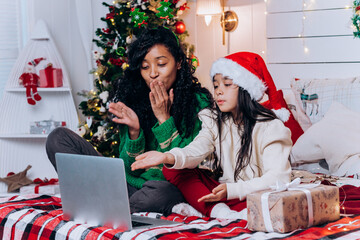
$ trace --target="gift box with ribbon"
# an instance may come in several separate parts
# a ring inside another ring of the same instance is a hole
[[[247,195],[248,223],[248,228],[253,231],[274,232],[282,232],[280,233],[290,232],[297,229],[304,229],[311,226],[333,221],[340,219],[339,192],[339,187],[316,184],[300,184],[300,178],[296,178],[293,182],[286,184],[278,184],[270,190],[261,191]]]
[[[63,76],[62,69],[58,68],[53,68],[52,64],[49,64],[46,68],[39,71],[39,87],[47,88],[62,87],[63,85]]]
[[[49,180],[46,178],[43,180],[39,178],[37,178],[33,180],[34,184],[33,184],[26,186],[20,188],[20,195],[31,194],[54,195],[60,193],[58,181],[58,180],[59,179],[53,178]]]

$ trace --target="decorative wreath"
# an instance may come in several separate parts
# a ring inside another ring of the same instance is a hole
[[[354,28],[353,34],[355,38],[356,37],[360,38],[360,0],[354,0],[353,5],[353,14],[352,21]]]

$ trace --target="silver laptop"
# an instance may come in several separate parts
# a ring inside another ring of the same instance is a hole
[[[56,153],[55,157],[57,166],[64,218],[68,220],[72,220],[79,223],[87,223],[93,225],[104,225],[124,230],[124,231],[136,228],[146,228],[155,226],[177,224],[176,222],[169,221],[147,217],[130,215],[130,211],[124,165],[123,160],[118,158],[109,158],[96,156]]]

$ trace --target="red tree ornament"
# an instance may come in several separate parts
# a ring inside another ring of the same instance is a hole
[[[186,27],[184,23],[180,21],[177,21],[175,24],[175,33],[180,34],[184,33],[186,29]]]

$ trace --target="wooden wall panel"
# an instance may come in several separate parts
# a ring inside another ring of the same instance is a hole
[[[268,39],[267,44],[268,49],[267,52],[267,63],[282,63],[325,62],[347,62],[360,61],[360,43],[358,39],[354,39],[351,35],[344,37],[323,37],[300,39]],[[305,52],[305,47],[308,47],[308,52]]]
[[[273,14],[267,14],[267,37],[270,38],[299,37],[299,34],[303,36],[315,36],[338,35],[352,35],[351,25],[349,21],[352,14],[352,9],[333,9],[335,10],[320,11],[298,12],[279,13]]]
[[[353,5],[351,0],[303,0],[305,1],[299,0],[268,0],[266,1],[267,7],[267,12],[269,13],[280,12],[289,12],[293,11],[312,10],[331,9],[340,8],[345,8]]]
[[[267,64],[270,71],[278,88],[287,89],[290,87],[290,80],[295,77],[310,78],[343,78],[356,76],[360,76],[360,44],[359,39],[355,39],[352,34],[351,21],[352,9],[348,7],[352,5],[352,0],[267,0]]]

